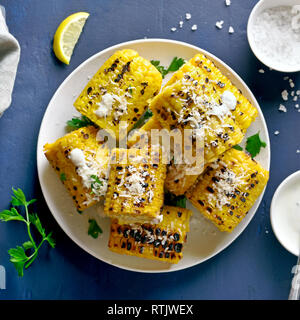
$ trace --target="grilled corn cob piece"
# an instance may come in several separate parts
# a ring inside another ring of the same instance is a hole
[[[156,225],[146,224],[124,224],[126,225],[119,224],[117,218],[112,221],[110,237],[108,247],[113,251],[121,254],[125,254],[173,263],[178,263],[182,258],[182,251],[189,229],[189,220],[192,213],[190,210],[168,206],[164,206],[162,213],[163,215],[163,221]]]
[[[108,59],[88,83],[74,104],[77,110],[87,117],[100,127],[107,130],[116,137],[122,139],[138,120],[148,107],[148,101],[159,92],[162,80],[161,74],[157,70],[149,61],[139,56],[136,51],[129,49],[125,49],[117,52]],[[125,122],[125,127],[119,125],[121,122]]]
[[[244,134],[247,129],[255,119],[257,117],[258,111],[242,93],[237,87],[232,84],[230,80],[226,77],[212,61],[202,54],[198,54],[190,60],[191,64],[198,67],[201,71],[202,78],[209,79],[210,90],[215,90],[212,88],[215,88],[216,95],[220,100],[223,92],[229,90],[235,97],[237,101],[236,108],[232,112],[232,114]]]
[[[162,129],[160,123],[155,117],[151,117],[138,131],[134,132],[132,136],[128,139],[127,144],[129,148],[133,147],[138,148],[142,148],[146,145],[150,143],[151,143],[151,130],[154,129]]]
[[[246,130],[257,115],[257,111],[235,86],[221,72],[212,62],[202,55],[197,55],[184,65],[175,73],[164,87],[159,95],[153,99],[150,106],[155,116],[161,122],[162,126],[169,129],[180,128],[181,130],[200,127],[204,128],[205,132],[204,149],[204,165],[215,160],[221,154],[242,140]],[[166,182],[166,186],[168,190],[177,195],[182,194],[188,190],[196,180],[198,175],[188,175],[184,174],[186,167],[184,164],[175,165],[171,164],[168,168]],[[235,103],[233,111],[232,105],[228,110],[221,107],[227,103],[229,98],[229,104]]]
[[[230,112],[217,114],[220,101],[221,103],[219,91],[200,75],[199,68],[187,62],[172,76],[173,82],[163,88],[160,94],[155,97],[151,102],[150,107],[154,114],[164,127],[171,130],[175,128],[186,129],[191,129],[204,128],[205,132],[205,150],[204,152],[205,162],[210,162],[217,158],[219,154],[224,152],[239,142],[243,139],[243,133]]]
[[[107,186],[109,153],[108,149],[104,143],[97,141],[96,137],[98,129],[92,126],[88,126],[72,132],[59,139],[55,142],[44,146],[45,155],[50,163],[57,173],[61,180],[68,190],[73,199],[78,210],[81,211],[91,206],[100,200],[105,194]]]
[[[253,205],[263,190],[267,183],[270,174],[258,163],[245,153],[234,149],[230,149],[219,157],[219,159],[208,165],[205,171],[200,177],[196,185],[187,192],[187,197],[198,210],[218,227],[222,231],[226,231],[231,232],[242,220]]]
[[[161,213],[164,198],[163,187],[166,171],[166,165],[162,163],[162,156],[160,150],[134,149],[114,149],[112,152],[110,167],[111,167],[104,209],[105,214],[110,217],[119,219],[119,221],[145,223],[143,222],[158,223],[162,218]]]

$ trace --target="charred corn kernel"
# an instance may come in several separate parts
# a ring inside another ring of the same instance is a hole
[[[186,241],[187,233],[189,230],[189,220],[192,213],[190,210],[176,207],[164,206],[162,213],[163,215],[163,221],[156,225],[148,224],[119,224],[117,219],[112,220],[111,231],[108,245],[111,250],[120,254],[124,254],[173,263],[177,263],[182,259],[183,253],[183,246]]]
[[[68,190],[73,199],[78,210],[81,211],[91,206],[100,200],[105,194],[107,188],[108,172],[109,151],[105,144],[96,140],[98,129],[92,126],[81,128],[66,135],[55,142],[44,146],[45,155],[50,163],[57,173],[61,180]]]
[[[151,143],[151,130],[154,129],[162,129],[160,123],[155,117],[151,117],[140,129],[133,133],[133,135],[128,139],[127,144],[129,148],[133,147],[138,148],[143,147],[148,144]]]
[[[88,83],[74,104],[77,110],[87,117],[102,128],[107,130],[112,134],[121,139],[125,136],[145,111],[148,107],[148,103],[151,98],[159,92],[162,80],[161,74],[157,70],[149,61],[139,56],[135,50],[128,49],[115,52],[102,66]],[[125,126],[120,126],[121,122],[125,122]],[[120,137],[119,136],[119,128],[120,130]]]
[[[162,163],[162,156],[160,150],[130,149],[114,149],[112,152],[110,167],[111,168],[109,177],[108,186],[105,202],[104,211],[107,216],[128,222],[147,222],[156,223],[162,219],[161,213],[164,197],[163,187],[166,173],[166,165]]]
[[[220,156],[218,160],[208,165],[205,171],[200,177],[196,185],[187,192],[187,197],[198,210],[218,227],[222,231],[226,231],[231,232],[240,222],[246,215],[264,189],[267,183],[270,174],[258,163],[242,151],[231,149]]]

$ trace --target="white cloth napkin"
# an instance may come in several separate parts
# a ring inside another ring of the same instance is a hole
[[[18,41],[9,33],[8,28],[6,24],[5,17],[5,11],[4,7],[0,6],[0,117],[5,110],[10,106],[11,102],[11,97],[15,80],[18,65],[20,56],[20,47]]]

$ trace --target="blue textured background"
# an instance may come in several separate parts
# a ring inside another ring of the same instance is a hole
[[[36,197],[38,201],[36,209],[48,230],[54,230],[58,246],[54,250],[45,245],[41,250],[39,258],[25,273],[24,277],[19,279],[13,266],[9,261],[7,250],[28,239],[23,223],[0,223],[0,264],[6,268],[6,290],[0,290],[0,299],[200,299],[287,299],[291,278],[291,269],[297,259],[283,249],[274,236],[270,226],[269,209],[272,196],[277,186],[286,176],[299,169],[300,157],[295,151],[300,148],[300,134],[299,127],[300,115],[291,103],[287,103],[288,112],[284,114],[277,111],[281,98],[280,92],[288,85],[283,80],[283,74],[266,69],[265,75],[257,72],[262,66],[253,55],[247,43],[246,32],[247,19],[256,0],[232,0],[232,5],[226,9],[223,0],[101,0],[51,0],[47,1],[33,0],[4,0],[0,2],[7,9],[7,23],[10,30],[20,42],[22,52],[11,106],[0,120],[0,209],[6,209],[9,205],[12,186],[22,188],[28,197]],[[242,77],[253,91],[262,107],[270,132],[272,156],[271,177],[263,201],[253,220],[242,234],[229,248],[203,264],[183,271],[167,274],[143,274],[124,271],[101,262],[86,253],[70,240],[55,222],[44,201],[38,181],[36,163],[36,150],[37,138],[42,117],[53,94],[64,79],[80,64],[90,56],[105,48],[121,42],[146,37],[151,38],[165,38],[181,40],[204,48],[222,59]],[[86,11],[91,14],[76,48],[70,66],[65,66],[57,61],[51,50],[53,34],[61,21],[68,15],[78,11]],[[170,28],[177,25],[186,12],[192,12],[192,19],[184,25],[183,29],[173,33]],[[225,21],[223,30],[216,30],[215,22],[221,19]],[[297,88],[300,89],[300,78],[298,73],[292,75]],[[198,31],[193,32],[189,29],[193,23],[198,24]],[[232,36],[227,33],[230,24],[236,29]],[[272,134],[276,130],[280,131],[279,137]]]

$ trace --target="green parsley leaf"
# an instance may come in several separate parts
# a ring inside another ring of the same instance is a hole
[[[66,181],[66,177],[65,173],[61,173],[60,176],[60,180],[62,181]]]
[[[45,240],[48,241],[48,242],[52,248],[54,248],[56,244],[56,242],[52,236],[52,232],[51,232],[46,236]]]
[[[240,145],[236,145],[232,147],[235,149],[241,151],[243,151],[243,149]]]
[[[169,72],[173,72],[179,70],[180,67],[184,64],[185,64],[185,60],[181,58],[174,57],[174,58],[171,63],[167,70]]]
[[[103,232],[102,230],[97,223],[96,220],[92,219],[89,219],[88,222],[89,222],[88,235],[92,236],[94,239],[98,238],[99,234],[102,234]]]
[[[22,215],[21,216],[15,208],[11,208],[11,210],[4,210],[1,212],[0,213],[0,220],[5,222],[14,220],[23,221],[25,222],[25,220]]]
[[[169,72],[173,72],[178,70],[185,62],[185,60],[181,58],[174,57],[172,61],[167,69],[163,66],[160,65],[160,61],[158,60],[152,60],[150,61],[162,75],[163,79]]]
[[[183,195],[177,196],[171,193],[166,193],[165,196],[165,204],[170,206],[174,206],[184,208],[186,208],[186,199],[185,195]]]
[[[15,248],[9,249],[8,252],[10,256],[10,260],[14,265],[17,271],[19,276],[22,277],[23,275],[23,269],[25,264],[29,259],[26,254],[24,249],[20,246],[18,246]]]
[[[67,122],[67,126],[70,131],[76,130],[82,127],[85,127],[90,125],[94,125],[94,124],[90,119],[85,116],[80,116],[82,117],[75,117],[68,121]]]
[[[23,247],[25,251],[34,247],[33,243],[31,242],[33,241],[27,241],[23,243]]]
[[[153,115],[152,111],[149,109],[146,110],[146,111],[139,119],[134,125],[132,129],[133,130],[139,128],[145,124],[149,118],[151,118]]]
[[[40,248],[44,241],[47,241],[51,247],[55,247],[55,242],[52,237],[52,231],[47,236],[45,231],[37,214],[29,213],[28,207],[37,200],[33,199],[27,202],[25,195],[21,189],[17,189],[12,188],[13,194],[11,202],[11,206],[23,206],[25,213],[25,217],[15,208],[13,207],[9,210],[3,210],[0,214],[0,220],[4,222],[15,220],[24,222],[27,226],[27,232],[30,240],[24,242],[22,246],[18,246],[14,248],[9,249],[8,252],[10,256],[10,260],[15,267],[20,277],[24,276],[24,267],[28,268],[37,257]],[[42,237],[41,242],[37,245],[31,233],[31,225],[34,225]],[[33,248],[33,252],[29,257],[25,251]]]
[[[10,197],[12,198],[11,202],[13,206],[23,206],[27,204],[25,196],[22,190],[20,189],[15,190],[17,189],[12,188],[14,196]]]
[[[94,194],[98,191],[103,184],[101,180],[100,180],[98,176],[94,175],[91,175],[92,182],[91,185],[92,192],[90,193]]]
[[[29,214],[29,219],[32,224],[35,225],[35,226],[40,234],[44,237],[46,237],[45,230],[42,226],[41,222],[37,214],[35,213],[31,214]]]
[[[251,155],[253,159],[257,154],[259,154],[260,150],[263,146],[264,149],[266,147],[266,143],[260,139],[259,134],[259,133],[256,134],[251,136],[247,138],[246,145],[246,149]]]

